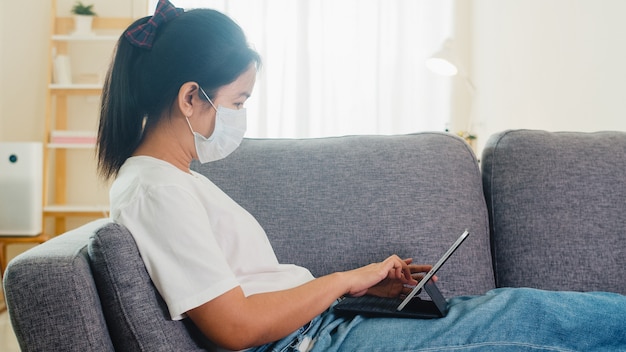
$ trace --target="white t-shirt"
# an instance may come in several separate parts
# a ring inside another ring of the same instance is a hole
[[[204,176],[194,172],[189,174],[160,159],[144,156],[130,157],[122,167],[110,190],[111,216],[113,220],[126,226],[133,235],[150,277],[167,304],[172,319],[176,320],[184,317],[186,311],[199,306],[238,286],[242,288],[245,296],[291,288],[314,279],[307,269],[293,265],[279,264],[274,252],[264,231],[252,215],[245,210]]]

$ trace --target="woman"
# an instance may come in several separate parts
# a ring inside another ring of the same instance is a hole
[[[229,18],[213,10],[182,11],[161,0],[153,16],[139,20],[130,26],[120,39],[104,86],[98,140],[99,171],[106,178],[115,178],[110,193],[112,218],[127,227],[134,237],[151,278],[166,302],[172,319],[190,318],[217,348],[236,350],[254,347],[258,350],[415,350],[419,348],[466,349],[494,348],[529,349],[551,348],[560,350],[584,348],[585,344],[604,346],[607,341],[624,346],[624,329],[606,325],[606,332],[580,342],[572,337],[588,328],[584,322],[606,313],[596,307],[606,302],[625,301],[621,295],[554,293],[531,290],[498,290],[479,297],[453,298],[447,318],[432,320],[346,318],[334,315],[332,305],[343,295],[371,295],[395,297],[406,293],[431,266],[412,264],[412,260],[391,256],[384,261],[353,270],[315,278],[305,268],[279,263],[263,230],[254,218],[207,179],[189,169],[192,159],[209,162],[223,158],[236,149],[244,136],[246,120],[244,103],[252,93],[260,58],[249,46],[241,29]],[[547,313],[556,300],[584,310],[587,315],[583,322],[576,314]],[[546,306],[545,314],[525,314],[526,305]],[[567,341],[558,338],[558,334],[569,334]]]

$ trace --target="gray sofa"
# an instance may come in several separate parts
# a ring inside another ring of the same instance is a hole
[[[575,133],[516,130],[491,136],[479,163],[465,141],[446,133],[423,133],[393,136],[354,136],[300,140],[278,139],[247,139],[230,157],[218,162],[192,167],[207,176],[256,217],[267,232],[280,260],[309,267],[316,276],[381,260],[393,252],[426,263],[433,263],[466,227],[473,234],[440,271],[438,286],[446,297],[480,294],[497,287],[533,287],[551,290],[604,291],[626,293],[626,132]],[[104,218],[63,234],[14,258],[6,270],[4,285],[11,320],[22,351],[202,351],[206,342],[189,321],[169,321],[162,300],[149,279],[132,238],[126,229]]]

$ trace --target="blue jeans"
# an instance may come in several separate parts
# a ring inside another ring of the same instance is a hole
[[[493,290],[481,296],[450,298],[448,315],[444,318],[428,320],[413,319],[350,317],[336,315],[331,308],[308,324],[282,340],[253,349],[257,351],[354,351],[495,351],[626,351],[626,296],[612,293],[601,293],[557,292],[523,288]]]

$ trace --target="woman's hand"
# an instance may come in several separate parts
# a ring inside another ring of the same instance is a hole
[[[431,265],[424,265],[412,264],[412,259],[409,258],[404,260],[410,270],[413,281],[408,283],[404,283],[400,280],[386,278],[376,285],[367,290],[368,295],[391,298],[394,297],[401,297],[410,293],[413,288],[424,276],[432,267]],[[435,282],[437,277],[432,277]]]
[[[349,288],[347,294],[356,297],[368,294],[385,297],[395,297],[401,294],[406,288],[417,284],[417,280],[424,275],[418,274],[430,270],[431,265],[410,265],[413,259],[407,259],[403,260],[396,255],[392,255],[382,262],[375,263],[344,273],[348,274]]]

